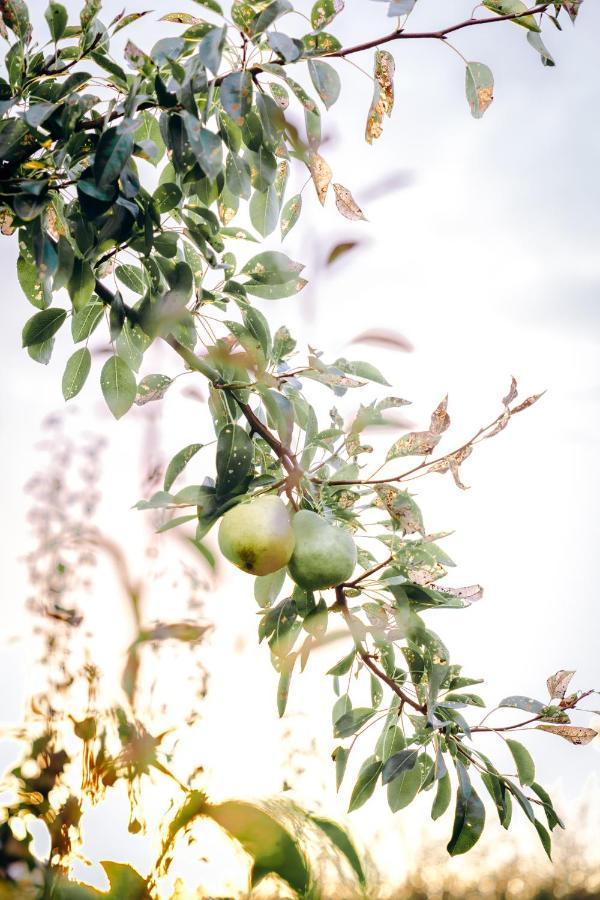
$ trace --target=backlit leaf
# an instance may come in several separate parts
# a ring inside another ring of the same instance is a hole
[[[110,357],[103,366],[100,382],[103,395],[111,412],[116,419],[121,418],[130,408],[135,400],[136,392],[136,383],[135,378],[131,370],[124,360],[115,355]]]
[[[341,214],[346,218],[350,220],[365,220],[365,216],[353,197],[350,191],[342,185],[334,183],[333,186],[336,198],[336,207]]]
[[[85,383],[91,367],[91,355],[86,346],[75,351],[69,359],[66,365],[62,380],[62,390],[64,399],[68,400],[77,395],[80,391]]]
[[[394,103],[394,87],[393,82],[395,67],[394,57],[386,51],[376,50],[374,61],[374,75],[375,81],[373,97],[368,115],[365,136],[368,144],[382,135],[384,116],[391,116]]]
[[[474,118],[481,118],[493,100],[493,95],[494,81],[492,72],[486,65],[476,62],[468,62],[466,66],[466,81],[465,83],[466,95],[470,108],[472,114]]]

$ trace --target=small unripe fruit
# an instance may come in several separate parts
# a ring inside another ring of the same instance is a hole
[[[277,496],[267,495],[231,508],[222,518],[218,538],[221,551],[225,557],[237,567],[250,574],[260,576],[270,574],[287,565],[294,549],[295,540],[288,509]]]
[[[307,590],[316,590],[329,588],[345,582],[351,576],[356,564],[357,555],[356,546],[349,533],[331,524],[318,514],[307,510],[301,510],[294,515],[292,522],[295,538],[295,548],[288,566],[289,573],[296,584]]]

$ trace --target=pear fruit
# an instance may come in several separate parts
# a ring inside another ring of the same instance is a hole
[[[293,516],[292,525],[295,538],[295,547],[288,565],[289,573],[296,584],[307,590],[316,590],[329,588],[344,582],[351,576],[356,564],[357,553],[355,544],[352,538],[346,531],[332,525],[316,513],[306,510],[301,510]]]
[[[234,507],[226,512],[221,521],[218,538],[220,549],[224,556],[237,567],[248,573],[259,576],[270,574],[286,566],[294,549],[295,539],[291,524],[289,511],[279,497],[267,495]]]

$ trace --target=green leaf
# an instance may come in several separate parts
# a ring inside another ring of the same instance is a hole
[[[369,708],[358,707],[341,716],[334,724],[334,737],[339,738],[344,738],[352,736],[364,726],[375,714],[376,710]]]
[[[202,126],[201,122],[185,109],[182,116],[192,151],[198,163],[205,174],[211,180],[216,178],[223,168],[222,151],[222,143],[219,137],[213,132]]]
[[[344,358],[340,358],[333,364],[346,373],[360,378],[364,378],[377,383],[388,386],[389,383],[375,366],[368,362],[360,361],[349,361]]]
[[[348,812],[352,812],[362,806],[372,795],[383,766],[382,762],[372,756],[367,758],[361,767],[357,780],[352,791],[348,809]]]
[[[53,0],[49,4],[44,14],[50,31],[51,36],[54,42],[58,42],[65,32],[68,20],[68,15],[67,11],[63,5]]]
[[[162,374],[154,373],[145,376],[138,384],[136,393],[135,402],[137,406],[142,406],[149,402],[159,400],[163,398],[168,388],[172,385],[173,381],[170,377]]]
[[[102,317],[104,309],[104,304],[95,298],[83,308],[74,314],[71,321],[71,332],[74,343],[87,339],[97,326]]]
[[[403,773],[408,771],[414,767],[417,762],[418,750],[414,749],[404,749],[392,755],[384,764],[382,781],[383,785],[387,785],[396,779]]]
[[[449,773],[446,773],[443,777],[438,780],[436,795],[432,806],[431,817],[434,821],[441,817],[446,811],[451,801],[452,791]]]
[[[254,592],[255,600],[261,608],[265,608],[271,605],[278,597],[286,577],[286,568],[281,569],[268,575],[256,577],[254,584]]]
[[[224,110],[236,125],[241,126],[251,108],[253,91],[252,75],[244,69],[226,76],[220,86],[220,101]]]
[[[228,424],[219,432],[217,444],[216,464],[217,472],[217,493],[222,497],[245,490],[250,480],[253,458],[253,442],[243,428],[234,424]]]
[[[251,878],[252,887],[258,884],[262,879],[271,874],[277,875],[290,885],[293,890],[304,896],[308,890],[310,878],[307,862],[298,844],[292,837],[272,816],[250,804],[237,801],[229,801],[215,806],[205,806],[201,813],[210,817],[233,836],[253,859]]]
[[[279,717],[282,718],[285,712],[289,695],[290,686],[296,655],[293,655],[282,661],[280,674],[277,691],[277,706]]]
[[[47,281],[43,281],[39,279],[37,266],[31,254],[27,250],[23,250],[17,261],[17,274],[20,285],[25,295],[31,304],[39,309],[44,309],[49,306],[52,300],[52,292]]]
[[[75,351],[69,359],[66,365],[62,380],[62,391],[64,399],[67,401],[77,395],[84,385],[90,371],[91,365],[91,353],[85,346]]]
[[[148,284],[145,275],[144,270],[135,266],[128,264],[117,266],[115,270],[116,277],[129,289],[135,293],[140,294],[145,294],[148,289]]]
[[[344,0],[318,0],[314,4],[311,11],[311,25],[314,30],[319,30],[327,26],[344,8]]]
[[[563,828],[565,827],[562,821],[555,812],[551,799],[549,795],[542,786],[535,782],[531,783],[531,789],[535,792],[542,802],[550,830],[553,830],[556,826]]]
[[[344,856],[353,870],[361,886],[366,888],[366,877],[358,854],[354,845],[345,829],[344,829],[334,821],[312,815],[310,818],[327,836],[334,845]]]
[[[404,749],[406,745],[406,741],[402,731],[397,725],[386,722],[384,728],[377,742],[375,749],[375,755],[385,763],[394,753]]]
[[[336,769],[336,790],[339,791],[346,769],[350,751],[338,745],[333,752],[332,756],[334,760]]]
[[[507,739],[507,743],[516,765],[520,783],[525,786],[531,785],[535,780],[535,764],[528,750],[520,743],[513,740]]]
[[[388,784],[387,791],[387,799],[390,810],[394,813],[408,806],[415,798],[421,787],[422,775],[422,771],[420,765],[414,765],[413,767],[403,772],[396,778]]]
[[[524,12],[528,9],[527,5],[521,0],[483,0],[482,5],[491,11],[503,16],[506,15],[512,15]],[[532,14],[509,20],[532,31],[538,32],[541,30]]]
[[[485,809],[480,799],[474,789],[464,766],[461,762],[455,760],[459,781],[453,832],[447,847],[449,855],[454,856],[467,852],[475,845],[482,833],[485,822]]]
[[[97,185],[101,189],[105,189],[114,185],[119,178],[133,150],[134,144],[134,138],[132,133],[120,126],[110,128],[102,134],[97,146],[94,161],[94,174]]]
[[[552,56],[545,46],[539,33],[532,31],[528,31],[527,36],[528,43],[540,54],[542,65],[549,67],[555,67],[555,62]]]
[[[202,39],[198,48],[198,54],[204,66],[208,69],[215,75],[217,75],[220,67],[221,59],[226,37],[227,29],[227,25],[214,28]]]
[[[152,165],[157,166],[164,157],[166,149],[162,136],[158,120],[148,111],[141,113],[139,126],[134,135],[135,142],[142,145]],[[154,144],[154,150],[151,146],[145,147],[143,146],[149,143]]]
[[[323,56],[341,49],[341,43],[334,35],[324,32],[317,32],[319,33],[305,35],[302,39],[304,47],[304,57],[317,56]]]
[[[326,674],[331,675],[338,676],[346,674],[350,669],[356,656],[356,650],[354,647],[351,652],[344,657],[329,670]]]
[[[533,824],[537,832],[543,847],[550,861],[552,862],[552,854],[551,856],[552,843],[550,835],[544,826],[536,819]]]
[[[37,313],[26,322],[22,331],[22,346],[27,347],[48,341],[59,329],[65,321],[67,314],[66,310],[59,308],[48,308]]]
[[[219,3],[215,0],[194,0],[192,1],[222,16],[223,12],[222,8]]]
[[[67,288],[75,311],[80,311],[88,304],[92,297],[95,286],[95,275],[89,263],[79,258],[75,258],[71,276],[68,283]]]
[[[164,482],[164,490],[168,492],[176,479],[182,472],[192,458],[205,445],[201,444],[195,443],[185,447],[174,456],[170,462],[165,473]]]
[[[540,713],[546,705],[532,698],[525,696],[516,695],[502,699],[499,704],[499,707],[515,708],[536,714]]]
[[[281,239],[283,240],[295,225],[301,213],[302,205],[302,198],[300,194],[296,194],[287,201],[282,210],[281,215]]]
[[[279,219],[280,203],[276,189],[271,185],[264,193],[258,190],[253,193],[249,206],[250,219],[253,226],[262,237],[266,237],[275,230]]]
[[[121,418],[130,408],[135,400],[136,392],[136,383],[135,378],[130,368],[121,357],[114,355],[107,360],[102,369],[100,382],[104,398],[111,412],[116,419]]]
[[[330,65],[320,60],[309,59],[308,64],[309,73],[313,84],[316,90],[328,110],[337,100],[339,96],[341,88],[341,83],[340,78],[336,70]]]
[[[465,85],[466,95],[470,108],[472,116],[477,119],[481,118],[492,102],[493,98],[494,79],[491,71],[488,66],[478,62],[467,62],[466,66]]]
[[[54,338],[51,338],[41,343],[32,345],[27,348],[28,354],[33,360],[43,365],[47,365],[51,358],[54,345]]]

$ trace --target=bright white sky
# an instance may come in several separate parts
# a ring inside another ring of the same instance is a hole
[[[563,34],[547,29],[546,40],[559,65],[544,70],[521,29],[509,24],[459,33],[454,42],[468,58],[488,63],[495,74],[495,101],[481,122],[471,119],[465,97],[462,61],[442,46],[420,40],[392,47],[396,58],[396,107],[380,141],[371,148],[361,139],[372,88],[368,79],[348,63],[337,65],[344,79],[343,96],[328,118],[328,143],[322,148],[338,180],[351,189],[370,222],[345,223],[330,202],[324,212],[306,191],[305,216],[287,240],[287,253],[306,263],[312,287],[296,299],[261,304],[275,327],[285,321],[302,341],[319,345],[329,357],[369,358],[384,370],[396,393],[413,401],[409,416],[420,428],[445,392],[455,427],[446,444],[448,450],[493,417],[514,373],[525,395],[547,389],[546,397],[464,465],[463,478],[472,490],[459,493],[447,475],[417,485],[429,531],[455,530],[446,547],[459,564],[451,583],[481,582],[487,589],[482,603],[466,612],[441,615],[434,625],[471,674],[485,677],[488,700],[515,693],[544,697],[545,678],[559,668],[577,668],[576,688],[599,687],[596,557],[600,534],[597,516],[600,382],[598,316],[600,196],[597,168],[600,134],[594,116],[600,100],[597,58],[600,7],[587,0],[575,30],[565,21]],[[292,687],[288,720],[275,720],[275,678],[264,650],[255,646],[255,610],[247,577],[227,572],[205,605],[218,628],[207,658],[214,669],[201,744],[185,752],[207,767],[214,796],[259,795],[278,790],[289,745],[280,741],[289,724],[305,748],[316,733],[323,761],[329,753],[329,692],[322,689],[327,660],[317,659]],[[4,368],[1,448],[5,534],[0,550],[1,608],[6,635],[26,633],[30,626],[22,611],[28,588],[20,558],[29,541],[22,487],[39,460],[34,449],[43,416],[62,407],[59,378],[70,347],[61,343],[48,370],[33,363],[19,347],[21,326],[32,311],[16,283],[14,239],[0,242],[6,298],[0,344]],[[77,403],[88,410],[81,422],[104,432],[110,439],[102,520],[140,566],[141,514],[129,510],[140,494],[132,473],[140,463],[141,413],[117,423],[104,416],[95,371]],[[563,779],[567,794],[577,793],[600,762],[598,755],[537,733],[530,738],[543,784]],[[176,389],[163,404],[163,447],[166,459],[187,443],[208,438],[208,426]],[[26,696],[27,645],[20,642],[2,654],[0,717],[14,722]],[[98,653],[108,671],[119,665],[113,650],[128,643],[128,622],[116,628],[120,599],[101,591],[93,618],[99,629]],[[388,31],[384,4],[350,0],[340,24],[346,44]],[[145,853],[134,839],[118,834],[110,820],[97,815],[90,837],[90,857],[129,857],[128,840],[141,866]],[[471,3],[421,0],[411,20],[414,30],[457,21],[470,13]],[[325,798],[328,813],[340,813],[348,799],[334,800],[333,773],[314,761],[300,795],[309,805]],[[363,329],[377,327],[398,330],[416,346],[410,355],[347,345]],[[374,801],[352,818],[364,841],[387,822],[384,806]],[[318,276],[318,264],[338,240],[364,240],[362,250]],[[143,47],[178,27],[156,23],[157,13],[134,36]],[[371,196],[374,187],[400,174],[404,189]],[[179,371],[169,356],[158,356],[149,371]],[[105,0],[105,22],[121,10],[122,2]],[[154,607],[151,615],[168,617],[171,598],[162,598],[168,608]],[[199,13],[193,2],[179,2],[176,10]],[[348,412],[359,399],[356,394],[339,405]],[[356,61],[371,70],[370,53]],[[360,401],[376,395],[366,387]]]

